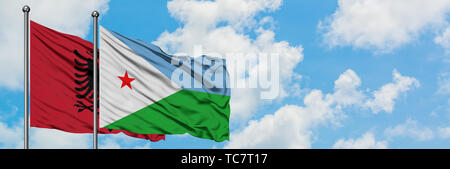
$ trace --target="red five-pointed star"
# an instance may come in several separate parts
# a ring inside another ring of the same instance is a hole
[[[136,79],[134,78],[129,78],[128,75],[127,70],[125,74],[123,77],[119,76],[117,77],[120,78],[122,81],[121,89],[122,88],[125,86],[128,86],[131,90],[132,88],[130,83]]]

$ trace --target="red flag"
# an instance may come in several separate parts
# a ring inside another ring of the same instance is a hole
[[[56,129],[72,133],[93,133],[93,44],[76,36],[61,33],[48,28],[31,21],[30,32],[30,98],[30,126],[34,127]],[[122,132],[130,136],[139,138],[148,139],[152,141],[158,141],[165,138],[165,135],[157,134],[137,134],[122,130],[110,130],[101,128],[98,133],[105,134],[115,134]]]

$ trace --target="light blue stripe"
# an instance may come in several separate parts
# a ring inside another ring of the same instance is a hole
[[[196,58],[186,56],[180,57],[167,54],[157,46],[151,43],[126,37],[116,32],[110,31],[114,36],[151,64],[170,79],[179,85],[184,89],[196,91],[216,94],[230,96],[229,79],[229,75],[226,69],[226,64],[225,59],[203,56]],[[215,78],[214,73],[211,78],[203,78],[203,84],[201,76],[210,71],[216,69],[223,70],[221,75],[223,75],[223,80],[219,81],[220,87],[215,86],[211,88],[207,84],[213,84]],[[190,77],[191,85],[185,85],[171,78],[175,71],[183,71],[188,74],[191,70]],[[182,63],[180,64],[170,64],[172,63]],[[182,64],[189,62],[191,64]],[[198,68],[198,71],[193,69]]]

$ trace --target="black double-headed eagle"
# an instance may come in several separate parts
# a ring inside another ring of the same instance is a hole
[[[86,51],[87,57],[83,56],[78,50],[74,50],[73,53],[77,56],[74,60],[75,64],[74,69],[75,67],[76,73],[74,74],[75,78],[75,83],[81,87],[74,87],[77,92],[76,96],[78,100],[76,104],[74,105],[78,108],[78,112],[81,112],[87,109],[88,110],[92,112],[93,110],[93,106],[92,101],[94,92],[93,91],[94,84],[93,75],[93,69],[94,71],[93,64],[93,52],[91,51]],[[87,100],[91,101],[90,104],[86,105],[82,100]],[[98,82],[97,85],[98,87]]]

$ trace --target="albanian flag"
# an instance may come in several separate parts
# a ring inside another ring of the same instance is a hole
[[[61,33],[43,26],[31,21],[30,26],[30,93],[30,126],[33,127],[56,129],[72,133],[93,133],[93,44],[76,36]],[[138,134],[122,130],[114,130],[99,128],[99,134],[115,134],[122,132],[127,135],[138,138],[148,139],[152,141],[158,141],[166,137],[162,134]]]

